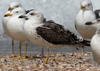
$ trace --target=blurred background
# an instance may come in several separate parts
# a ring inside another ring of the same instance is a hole
[[[8,8],[10,3],[14,1],[17,1],[21,3],[24,9],[28,10],[32,9],[36,9],[40,11],[44,14],[44,17],[48,20],[53,20],[57,23],[62,24],[65,28],[70,30],[78,35],[79,35],[74,26],[74,24],[75,18],[80,9],[80,2],[83,0],[0,0],[1,1],[0,4],[0,18],[1,16],[0,21],[0,35],[1,33],[0,40],[0,54],[3,55],[8,55],[12,53],[11,44],[11,38],[9,37],[5,34],[4,35],[4,31],[2,25],[2,18],[7,11]],[[76,52],[81,52],[81,47],[80,50],[78,50],[72,47],[64,47],[62,48],[54,49],[50,49],[50,54],[55,53],[61,53]],[[29,55],[40,54],[41,50],[41,47],[33,44],[34,43],[29,42],[28,52],[27,54]],[[93,10],[100,9],[100,3],[99,5],[100,0],[91,0],[93,5]],[[15,41],[15,54],[18,54],[19,49],[18,45],[18,41]],[[90,47],[86,47],[88,48],[85,48],[85,52],[89,52],[91,51]],[[25,46],[24,42],[23,44],[22,50],[22,54],[24,54]],[[47,51],[47,48],[45,48],[45,55]]]

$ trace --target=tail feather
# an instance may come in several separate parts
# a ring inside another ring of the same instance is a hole
[[[80,48],[84,48],[86,46],[90,46],[90,41],[88,40],[84,40],[82,41],[76,42],[74,45],[75,48],[79,47]]]
[[[78,48],[84,48],[85,46],[90,46],[90,41],[88,40],[77,41],[74,44],[71,44],[72,47],[74,47],[79,50]],[[77,48],[77,47],[79,47]]]
[[[80,42],[85,46],[90,46],[90,41],[88,40],[84,40]]]

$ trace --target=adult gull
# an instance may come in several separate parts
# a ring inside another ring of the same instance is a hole
[[[7,23],[7,29],[10,35],[9,35],[11,38],[19,41],[19,55],[21,59],[21,50],[22,42],[26,42],[25,55],[24,59],[25,58],[26,60],[26,57],[27,45],[28,39],[25,34],[23,27],[25,20],[26,19],[23,19],[17,18],[21,15],[25,15],[26,13],[26,11],[22,8],[20,7],[15,9],[10,13],[6,14],[6,16],[10,16],[10,18]]]
[[[16,1],[17,2],[11,2],[9,6],[8,11],[4,14],[8,14],[9,13],[16,8],[21,7],[22,7],[20,3]],[[2,18],[3,29],[4,27],[4,32],[8,35],[10,35],[7,29],[7,23],[9,19],[9,16],[4,15],[3,20]],[[14,39],[12,39],[12,55],[10,56],[15,56],[14,51]]]
[[[97,62],[99,65],[100,63],[100,59],[99,61],[100,57],[100,18],[98,19],[97,19],[91,22],[87,22],[86,24],[87,26],[90,25],[97,29],[95,34],[92,38],[91,41],[90,45],[91,43],[91,47],[93,58],[93,60]]]
[[[83,38],[84,39],[91,39],[93,35],[94,35],[96,30],[93,26],[88,26],[84,24],[87,22],[89,22],[95,20],[97,18],[99,18],[99,13],[98,15],[99,11],[95,10],[97,11],[93,12],[93,8],[92,4],[90,0],[83,0],[81,3],[81,8],[77,15],[75,19],[75,25],[76,29]],[[84,48],[83,46],[82,53],[84,52]]]

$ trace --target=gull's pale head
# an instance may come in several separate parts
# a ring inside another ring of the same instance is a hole
[[[93,8],[92,4],[90,0],[83,0],[81,3],[81,9],[86,10],[93,10]]]
[[[88,22],[84,25],[90,25],[97,28],[100,28],[100,18],[98,19],[97,19],[91,22]]]
[[[27,18],[29,20],[34,20],[43,21],[44,19],[44,18],[43,14],[39,11],[35,10],[32,10],[24,16],[23,15],[18,18]]]
[[[21,15],[25,15],[26,12],[25,11],[23,8],[20,7],[15,9],[10,13],[9,13],[4,16],[18,16],[19,17]]]
[[[9,7],[8,10],[8,11],[12,11],[14,9],[19,7],[23,7],[22,6],[19,2],[15,1],[17,2],[11,2]]]

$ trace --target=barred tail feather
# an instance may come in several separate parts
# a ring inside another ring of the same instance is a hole
[[[81,43],[85,46],[90,46],[90,41],[88,40],[83,40]]]

